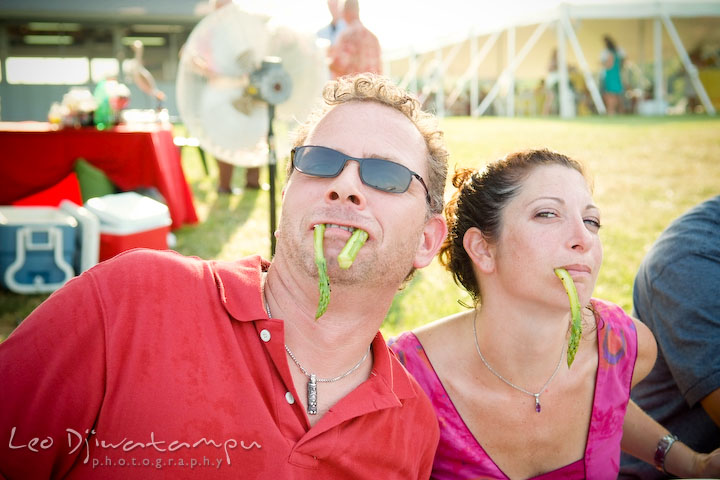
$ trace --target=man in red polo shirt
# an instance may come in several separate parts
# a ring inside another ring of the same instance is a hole
[[[367,74],[338,80],[325,87],[325,107],[299,129],[288,174],[274,260],[270,263],[256,255],[233,262],[204,261],[170,252],[133,250],[106,261],[69,282],[38,307],[0,346],[0,478],[403,478],[428,478],[438,438],[437,420],[427,397],[386,346],[378,330],[398,289],[415,270],[430,264],[447,232],[441,213],[447,167],[445,146],[433,117],[420,111],[417,101],[382,77]],[[318,303],[318,270],[314,262],[315,225],[324,225],[322,241],[331,290],[327,311],[315,320]],[[350,269],[341,269],[336,258],[355,229],[369,234]]]

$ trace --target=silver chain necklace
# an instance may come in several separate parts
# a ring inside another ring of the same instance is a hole
[[[492,367],[486,360],[481,352],[478,341],[476,324],[477,314],[477,309],[475,309],[475,314],[473,318],[473,330],[476,348],[481,360],[491,373],[492,373],[501,380],[513,388],[522,392],[535,398],[535,409],[537,413],[541,413],[540,396],[554,378],[558,372],[562,361],[565,344],[563,344],[559,361],[553,373],[538,392],[534,393],[514,384],[505,378]]]
[[[309,379],[307,385],[307,413],[313,415],[317,415],[317,382],[328,383],[339,381],[356,371],[365,361],[368,357],[371,350],[372,343],[370,344],[365,354],[357,364],[341,375],[331,378],[319,378],[314,374],[308,372],[299,362],[287,345],[285,343],[284,347],[287,353],[303,374]],[[273,318],[270,311],[269,305],[263,291],[263,299],[266,312],[269,318]]]

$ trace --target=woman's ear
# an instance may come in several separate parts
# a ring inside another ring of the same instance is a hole
[[[475,227],[471,227],[466,232],[463,238],[463,246],[465,250],[475,266],[483,273],[491,273],[494,269],[494,251],[487,241],[481,230]]]

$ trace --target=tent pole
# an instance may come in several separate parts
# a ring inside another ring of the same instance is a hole
[[[435,60],[430,77],[431,81],[425,82],[421,92],[417,97],[422,105],[431,92],[435,91],[438,95],[439,101],[442,108],[443,116],[445,109],[449,109],[451,105],[446,106],[444,98],[444,83],[442,80],[450,65],[461,49],[464,43],[464,41],[454,45],[447,56],[443,55],[441,46],[436,51]],[[435,81],[440,78],[440,83]],[[442,109],[438,107],[438,113]],[[438,87],[442,88],[438,91]]]
[[[510,71],[515,71],[518,65],[522,62],[529,52],[531,48],[535,45],[550,23],[549,20],[538,25],[511,64],[505,68],[498,78],[493,86],[481,103],[475,110],[477,110],[476,116],[480,116],[486,111],[490,104],[494,101],[498,94],[501,82]]]
[[[667,14],[661,14],[661,18],[664,25],[690,78],[695,91],[700,99],[709,115],[715,115],[716,111],[703,85],[699,78],[697,69],[690,60],[677,31],[674,26],[670,18]]]
[[[400,88],[409,90],[413,92],[417,93],[417,74],[419,65],[416,52],[412,47],[408,57],[409,68],[407,72],[399,83]]]
[[[661,20],[655,17],[654,22],[653,36],[654,56],[654,99],[657,106],[664,104],[665,98],[665,90],[663,70],[662,41],[662,31]]]
[[[506,101],[506,116],[511,117],[515,117],[515,79],[514,70],[511,70],[508,75],[508,87]],[[515,55],[516,32],[515,27],[510,26],[507,31],[507,64],[509,65],[513,62]]]
[[[563,18],[563,24],[564,28],[584,76],[584,79],[597,110],[599,114],[606,114],[606,109],[604,103],[600,94],[598,86],[586,60],[579,42],[572,26],[567,18]]]
[[[566,41],[562,24],[562,19],[566,17],[567,13],[564,7],[560,13],[561,17],[558,19],[556,24],[557,46],[557,55],[558,81],[558,96],[559,116],[562,118],[569,118],[574,116],[572,111],[571,98],[568,82],[568,74],[566,48]]]
[[[474,36],[471,40],[471,55],[472,61],[470,67],[476,67],[471,71],[470,80],[470,112],[474,117],[475,108],[479,103],[479,91],[477,67],[481,61],[478,61],[478,48],[479,36]],[[463,86],[459,81],[456,89],[452,92],[448,102],[450,106],[454,103],[464,85]]]
[[[436,65],[433,82],[436,90],[435,103],[437,116],[441,118],[445,117],[444,80],[445,67],[443,60],[442,48],[438,48],[436,52]]]
[[[472,37],[470,46],[471,50],[471,63],[460,78],[458,79],[454,88],[448,97],[447,108],[449,108],[456,102],[463,90],[467,81],[470,80],[470,101],[471,113],[475,111],[479,101],[478,75],[477,72],[480,64],[486,57],[496,42],[500,35],[501,31],[494,31],[488,38],[483,45],[482,49],[478,51],[478,46],[479,36]]]

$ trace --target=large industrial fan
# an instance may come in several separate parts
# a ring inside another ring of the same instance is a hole
[[[325,61],[326,51],[311,33],[301,33],[281,24],[276,24],[268,14],[249,10],[235,3],[231,3],[207,15],[193,30],[182,50],[176,88],[179,113],[190,135],[197,138],[202,148],[223,161],[245,167],[268,165],[270,174],[270,230],[271,254],[274,254],[276,160],[273,131],[273,120],[289,122],[303,120],[320,98],[322,87],[328,77]]]

